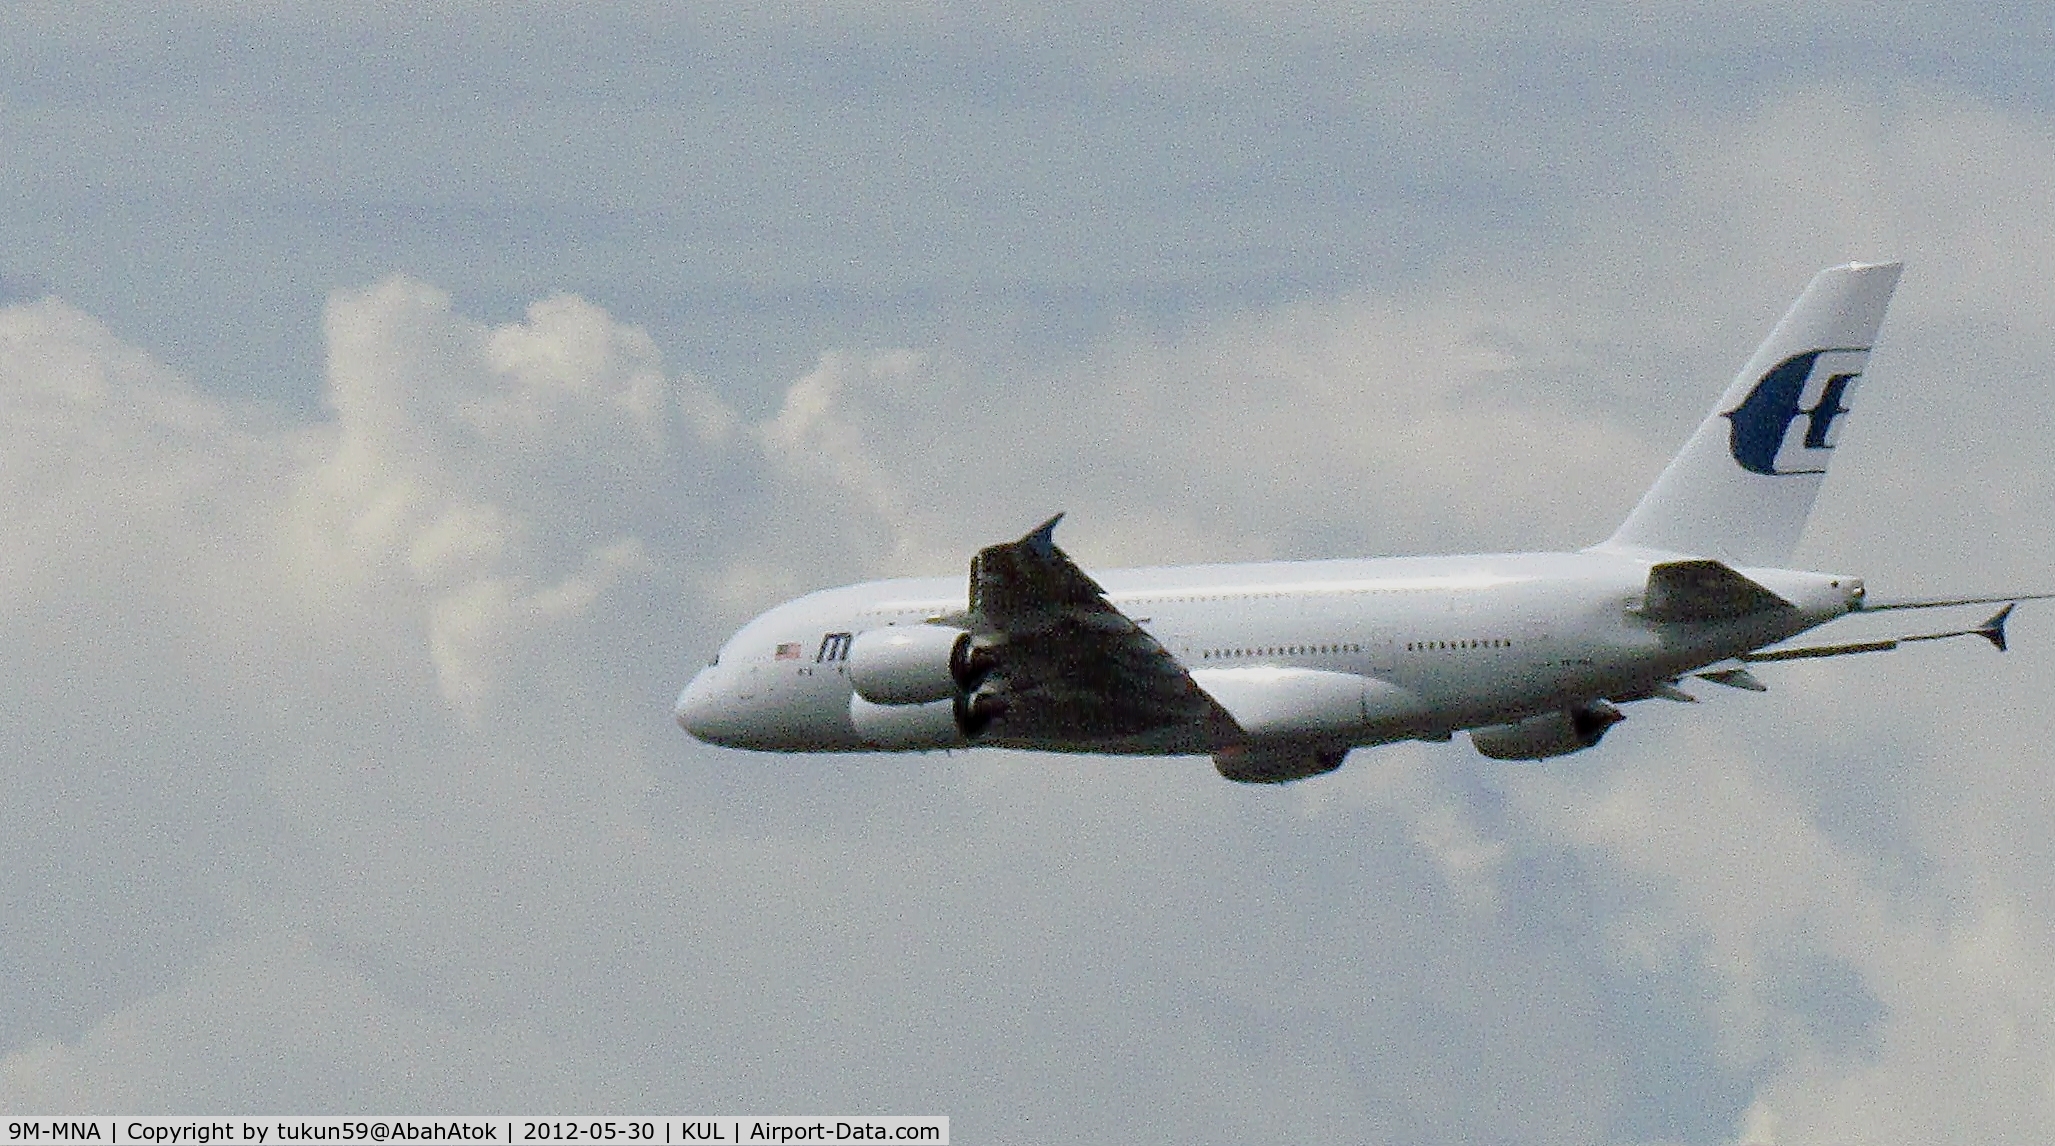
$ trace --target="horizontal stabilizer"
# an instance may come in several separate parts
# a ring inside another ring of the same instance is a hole
[[[1697,623],[1729,620],[1781,608],[1793,608],[1788,601],[1717,560],[1701,559],[1661,563],[1651,567],[1640,615],[1658,623]]]
[[[1868,599],[1860,604],[1858,611],[1867,612],[1926,609],[1989,604],[2002,604],[2011,605],[2030,600],[2055,599],[2055,593],[2029,593],[1972,597],[1934,598]]]
[[[1762,663],[1806,659],[1812,659],[1896,650],[1903,642],[1900,638],[1872,641],[1745,653],[1735,659],[1748,663]],[[1946,635],[1963,635],[1958,633]]]
[[[1894,650],[1905,644],[1970,636],[1982,637],[2002,652],[2007,650],[2006,623],[2015,606],[2008,604],[1979,627],[1895,638],[1835,645],[1771,650],[1741,654],[1736,660],[1747,663],[1758,663],[1841,656]],[[1701,674],[1711,680],[1712,674]]]
[[[1983,636],[2000,652],[2007,651],[2007,643],[2004,625],[2016,607],[2016,603],[2008,603],[1982,626],[1969,632],[1975,635]]]
[[[1755,692],[1767,692],[1767,687],[1745,669],[1740,668],[1707,671],[1696,674],[1699,678],[1729,687]]]

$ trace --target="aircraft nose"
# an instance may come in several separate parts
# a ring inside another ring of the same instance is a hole
[[[702,741],[711,741],[715,716],[714,685],[709,679],[710,670],[703,669],[682,689],[674,704],[674,717],[680,728]]]

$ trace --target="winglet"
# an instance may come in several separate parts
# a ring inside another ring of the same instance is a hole
[[[2017,603],[2008,603],[1982,626],[1972,631],[1975,635],[1982,636],[1993,644],[1998,651],[2003,652],[2007,650],[2007,641],[2004,626]]]
[[[1046,559],[1053,557],[1055,550],[1053,539],[1053,530],[1066,514],[1059,512],[1027,535],[1022,540],[1037,556]]]

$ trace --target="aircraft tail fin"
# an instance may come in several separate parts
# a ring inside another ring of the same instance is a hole
[[[1823,480],[1834,443],[1902,268],[1897,262],[1832,266],[1816,275],[1722,395],[1715,408],[1604,547],[1626,547],[1713,558],[1744,566],[1782,565],[1789,559]]]

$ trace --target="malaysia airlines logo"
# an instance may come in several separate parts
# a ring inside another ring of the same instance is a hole
[[[1808,351],[1788,358],[1763,375],[1741,404],[1724,415],[1730,422],[1730,447],[1733,458],[1747,471],[1770,476],[1824,473],[1840,417],[1849,412],[1845,402],[1866,364],[1868,348],[1834,348]],[[1803,424],[1802,433],[1793,434],[1795,424]]]

